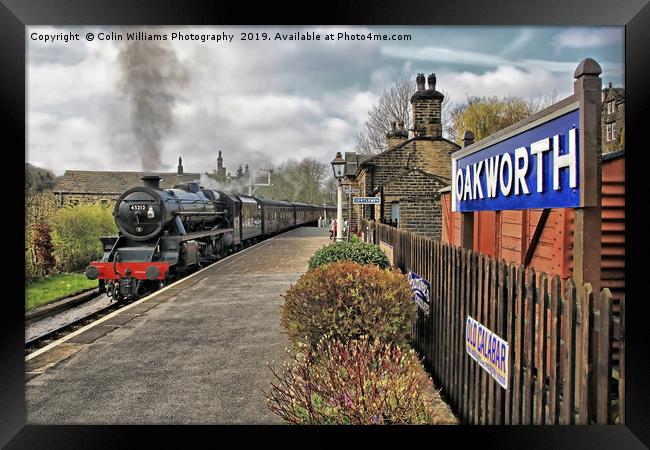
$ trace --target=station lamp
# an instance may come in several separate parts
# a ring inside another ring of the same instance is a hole
[[[341,152],[337,152],[335,159],[331,162],[333,170],[334,176],[338,181],[337,186],[337,208],[336,237],[336,241],[342,241],[343,237],[342,228],[343,228],[342,211],[342,203],[343,199],[342,190],[342,181],[345,176],[346,161],[342,157]]]
[[[335,159],[331,162],[333,170],[334,176],[339,182],[345,177],[345,173],[346,161],[342,157],[341,152],[337,152]]]

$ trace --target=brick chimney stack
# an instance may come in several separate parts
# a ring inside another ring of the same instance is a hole
[[[399,122],[400,127],[398,130],[396,121],[392,121],[391,124],[389,133],[386,134],[387,144],[388,149],[395,147],[408,138],[408,132],[404,129],[404,125],[403,120]]]
[[[428,76],[428,89],[424,89],[424,75],[420,73],[417,76],[416,81],[417,89],[411,98],[414,120],[415,136],[439,138],[442,137],[441,112],[441,105],[444,98],[443,94],[435,90],[436,84],[436,77],[433,73]]]

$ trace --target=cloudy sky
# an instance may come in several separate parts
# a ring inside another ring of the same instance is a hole
[[[234,172],[239,164],[250,164],[256,168],[277,165],[290,158],[315,157],[328,163],[338,151],[350,151],[370,109],[382,91],[404,76],[413,79],[418,72],[437,73],[437,90],[446,91],[452,103],[460,103],[468,96],[516,96],[531,98],[556,92],[560,99],[572,93],[572,75],[578,62],[587,56],[596,59],[603,68],[603,85],[623,86],[623,27],[580,28],[520,27],[438,27],[305,28],[288,27],[201,27],[137,28],[148,33],[166,34],[169,40],[156,44],[149,53],[142,45],[129,53],[124,28],[72,27],[29,27],[27,31],[28,135],[27,161],[61,174],[67,169],[102,170],[142,170],[142,139],[156,142],[159,147],[148,151],[161,154],[158,170],[175,170],[178,156],[182,156],[186,171],[208,171],[216,166],[217,150],[222,150],[227,171]],[[409,34],[410,41],[274,41],[275,33],[289,34],[297,31],[324,34],[341,32],[354,33]],[[171,33],[235,34],[233,42],[170,41]],[[67,32],[79,33],[81,40],[72,42],[33,40],[31,36],[59,35]],[[112,31],[123,34],[125,41],[85,40],[86,33],[108,33]],[[269,33],[270,41],[240,41],[240,33]],[[134,78],[130,64],[149,78]]]

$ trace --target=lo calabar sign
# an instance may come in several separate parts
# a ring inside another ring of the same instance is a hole
[[[470,357],[474,359],[485,370],[506,390],[508,387],[509,350],[508,343],[494,333],[489,329],[468,315],[465,323],[466,337],[466,350]]]

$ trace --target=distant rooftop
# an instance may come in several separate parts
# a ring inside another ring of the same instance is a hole
[[[126,172],[100,171],[66,170],[64,174],[55,185],[54,192],[82,193],[103,194],[114,194],[118,195],[122,193],[127,189],[131,187],[144,185],[141,179],[145,172]],[[160,184],[163,189],[171,188],[173,185],[185,182],[199,181],[201,173],[187,173],[179,174],[175,172],[147,172],[145,173],[159,175],[162,179]]]

